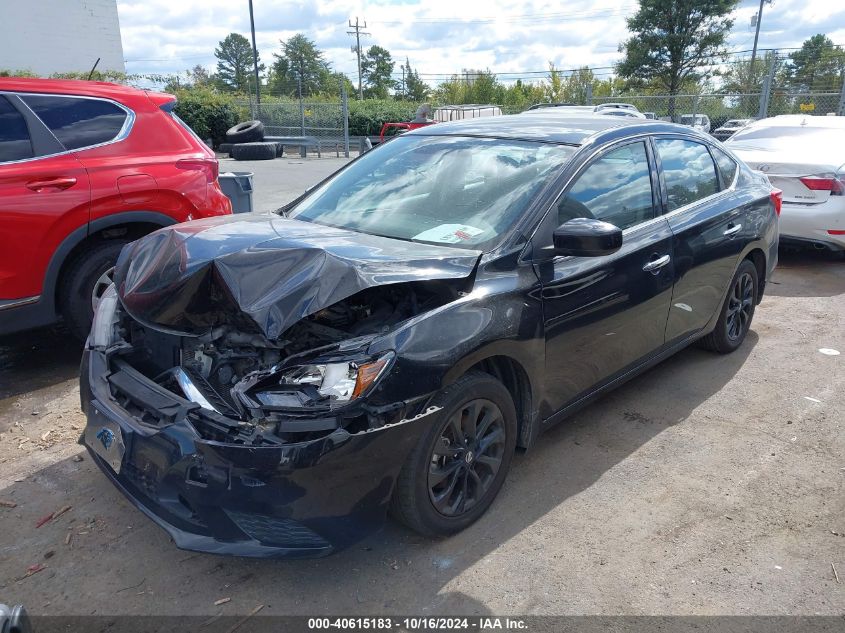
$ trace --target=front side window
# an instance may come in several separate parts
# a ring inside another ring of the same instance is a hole
[[[104,143],[115,139],[122,129],[127,117],[126,112],[111,102],[95,99],[48,95],[21,95],[22,99],[44,123],[67,150],[74,150]]]
[[[716,193],[719,189],[714,162],[706,146],[697,142],[678,139],[655,139],[655,145],[661,162],[668,195],[667,205],[669,212]]]
[[[637,142],[609,152],[587,167],[559,202],[558,207],[558,225],[575,218],[590,218],[605,221],[624,229],[655,217],[648,157],[644,142]]]
[[[574,154],[573,146],[517,140],[452,136],[427,136],[413,134],[399,136],[362,157],[329,180],[288,211],[288,217],[361,232],[412,241],[444,244],[473,249],[485,249],[497,244],[526,211],[537,195]]]
[[[5,96],[0,95],[0,163],[32,158],[34,154],[27,125],[24,118]]]

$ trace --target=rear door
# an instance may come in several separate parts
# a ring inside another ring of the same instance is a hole
[[[69,234],[78,229],[87,230],[90,205],[90,186],[87,172],[73,154],[68,152],[22,101],[17,94],[0,92],[0,212],[0,301],[39,297],[48,264],[57,247]]]
[[[754,235],[754,227],[750,226],[732,188],[738,172],[737,164],[725,153],[704,143],[684,138],[666,136],[654,138],[655,153],[660,165],[662,197],[667,220],[674,234],[675,278],[672,302],[666,330],[666,343],[678,341],[703,328],[721,306],[727,286],[737,265],[739,256],[750,235]],[[722,169],[718,171],[711,150],[718,153]]]
[[[597,257],[559,257],[536,264],[541,281],[546,341],[546,388],[550,411],[541,412],[547,417],[662,348],[672,288],[672,234],[665,219],[659,217],[653,186],[658,184],[649,144],[644,139],[611,148],[588,163],[557,202],[552,223],[555,227],[577,217],[591,217],[609,222],[623,229],[623,246],[614,254]]]

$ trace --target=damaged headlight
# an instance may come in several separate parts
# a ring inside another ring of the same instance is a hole
[[[370,388],[384,372],[393,356],[391,352],[371,362],[361,363],[350,362],[302,365],[287,369],[279,375],[279,385],[311,386],[316,389],[319,395],[334,402],[345,402],[356,399]],[[256,395],[262,404],[283,406],[290,403],[288,397],[272,389],[259,391]]]
[[[118,301],[117,292],[114,284],[111,284],[100,298],[93,320],[91,331],[89,337],[90,346],[95,348],[102,347],[107,347],[112,344],[114,337],[114,327],[116,320],[116,310]]]

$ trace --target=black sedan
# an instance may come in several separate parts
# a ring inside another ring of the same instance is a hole
[[[348,545],[380,526],[387,512],[426,535],[449,535],[465,528],[487,511],[506,477],[515,449],[541,443],[543,431],[592,400],[695,341],[723,354],[741,346],[777,260],[779,193],[709,137],[688,127],[616,117],[558,117],[538,115],[469,120],[414,130],[362,156],[278,212],[209,219],[162,229],[124,248],[113,285],[101,301],[85,351],[81,377],[81,399],[88,421],[82,440],[101,469],[131,501],[185,549],[259,557],[319,556]]]

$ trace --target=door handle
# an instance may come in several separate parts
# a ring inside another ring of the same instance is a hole
[[[732,225],[734,224],[729,224],[728,228],[723,233],[724,236],[732,236],[739,232],[742,228],[741,224]]]
[[[64,190],[69,188],[76,184],[77,179],[73,177],[59,177],[50,179],[30,181],[26,184],[27,188],[37,192],[40,192],[52,190]]]
[[[661,268],[667,265],[670,261],[670,256],[667,254],[650,261],[643,267],[643,271],[655,273]]]

